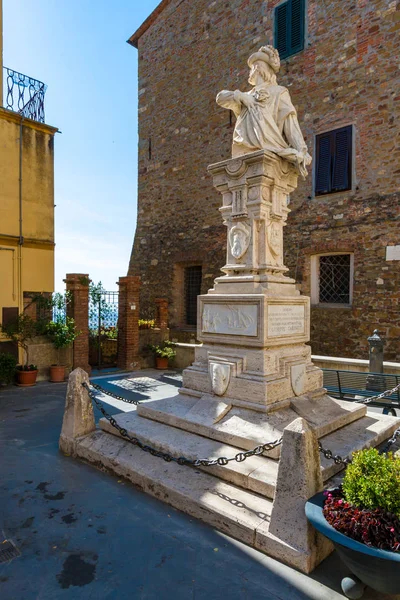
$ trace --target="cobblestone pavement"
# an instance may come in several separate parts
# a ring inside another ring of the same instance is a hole
[[[34,388],[0,388],[0,546],[5,539],[14,541],[21,555],[10,562],[0,564],[0,596],[2,600],[106,599],[129,600],[133,599],[218,600],[222,598],[232,600],[336,600],[345,598],[340,592],[340,581],[345,571],[336,555],[331,555],[309,578],[179,512],[137,490],[130,484],[58,452],[58,438],[61,426],[66,384],[40,383]],[[179,383],[169,374],[155,376],[155,372],[143,372],[143,387],[140,393],[149,401],[160,393],[174,394]],[[115,385],[100,379],[101,384],[112,385],[133,393],[129,379],[121,377]],[[365,600],[385,598],[371,592],[365,595]],[[113,412],[120,412],[121,405],[106,405]]]

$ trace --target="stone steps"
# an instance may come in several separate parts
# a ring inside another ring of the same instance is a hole
[[[127,413],[121,413],[114,416],[118,424],[127,430],[130,435],[138,437],[141,441],[162,451],[167,452],[176,457],[184,456],[192,460],[203,458],[231,457],[240,452],[239,448],[228,445],[154,421],[142,417],[135,411]],[[197,467],[202,471],[238,486],[258,493],[268,498],[273,498],[275,489],[278,469],[278,461],[262,456],[252,456],[241,462],[231,461],[226,466]],[[104,417],[99,424],[103,430],[114,435],[118,435],[117,431]]]
[[[192,460],[203,458],[231,457],[238,453],[242,448],[205,437],[188,431],[144,417],[136,411],[113,415],[119,425],[127,430],[130,435],[138,437],[141,441],[176,457],[185,456]],[[367,415],[332,432],[319,439],[323,447],[344,458],[351,456],[352,452],[371,446],[377,446],[390,437],[396,428],[400,426],[400,419],[376,413],[368,413]],[[233,461],[224,466],[197,467],[205,472],[247,490],[253,491],[273,500],[278,472],[279,461],[265,456],[253,456],[240,463]],[[326,482],[344,468],[321,455],[322,480]],[[113,435],[119,435],[116,429],[103,418],[100,422],[100,428]],[[154,416],[151,406],[145,411],[145,415]],[[256,445],[256,440],[252,447]]]
[[[289,407],[268,413],[263,413],[230,405],[225,401],[206,395],[201,398],[179,394],[177,396],[138,405],[137,413],[148,420],[156,421],[160,423],[214,440],[232,447],[249,450],[260,444],[273,441],[281,437],[285,428],[301,415],[314,430],[318,438],[325,436],[350,424],[362,420],[366,413],[366,406],[332,399],[326,395],[317,398],[301,397],[294,398]],[[264,454],[272,459],[278,459],[280,455],[280,446]]]
[[[309,557],[302,551],[284,542],[269,532],[269,525],[272,509],[272,501],[251,491],[242,489],[197,469],[164,461],[147,453],[118,437],[101,430],[97,430],[81,438],[75,448],[75,455],[99,468],[105,469],[127,479],[143,491],[198,519],[256,549],[305,572],[309,572]]]

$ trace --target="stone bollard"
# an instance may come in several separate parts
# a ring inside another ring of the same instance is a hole
[[[75,455],[75,439],[86,435],[92,432],[96,429],[93,407],[92,402],[87,391],[81,383],[89,383],[89,378],[87,373],[82,369],[78,367],[69,375],[66,398],[65,409],[59,443],[59,449],[66,454]]]
[[[375,374],[384,372],[384,368],[383,364],[384,358],[384,342],[380,336],[379,331],[375,329],[372,336],[368,337],[369,349],[369,372]],[[385,378],[381,377],[378,375],[368,375],[366,382],[366,389],[372,391],[381,392],[385,390]]]
[[[305,504],[308,499],[323,489],[323,484],[317,437],[306,421],[302,418],[298,418],[287,426],[284,430],[282,447],[275,496],[272,511],[269,532],[299,552],[299,561],[298,568],[304,572],[309,573],[333,550],[332,544],[312,527],[305,516]]]

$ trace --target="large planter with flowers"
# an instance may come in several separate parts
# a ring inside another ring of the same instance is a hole
[[[306,503],[306,516],[315,528],[332,541],[340,557],[352,574],[342,580],[342,589],[346,596],[353,600],[361,599],[366,585],[381,593],[400,594],[400,459],[390,454],[381,454],[375,449],[368,449],[354,454],[351,464],[347,466],[342,485],[338,488],[317,494]]]
[[[324,504],[326,499],[325,495],[321,492],[310,499],[306,504],[306,515],[308,519],[316,529],[332,541],[341,559],[355,577],[350,576],[343,579],[342,588],[347,597],[355,600],[362,597],[364,587],[368,586],[381,593],[396,594],[400,593],[400,553],[374,548],[352,539],[337,530],[327,522],[323,513]]]

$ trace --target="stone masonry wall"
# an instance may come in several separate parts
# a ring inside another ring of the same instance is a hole
[[[312,309],[312,353],[367,358],[366,338],[377,326],[386,338],[385,359],[400,360],[399,333],[400,261],[385,261],[386,246],[399,244],[399,198],[400,150],[396,143],[400,132],[398,59],[400,47],[400,10],[397,2],[388,0],[308,0],[305,50],[283,61],[278,81],[290,90],[310,152],[314,154],[314,135],[346,125],[353,125],[355,158],[353,190],[314,198],[312,176],[300,184],[291,199],[289,220],[285,233],[286,262],[305,294],[310,294],[310,255],[334,251],[354,251],[354,293],[352,307],[348,309],[316,307]],[[141,307],[152,306],[156,297],[167,297],[170,303],[170,327],[182,326],[182,270],[185,265],[203,264],[203,294],[211,285],[225,261],[226,232],[219,213],[220,197],[213,188],[206,165],[229,157],[234,117],[215,104],[216,93],[222,89],[248,89],[247,56],[262,45],[273,42],[273,9],[279,1],[233,0],[172,0],[139,40],[139,157],[138,222],[129,273],[141,275]]]

